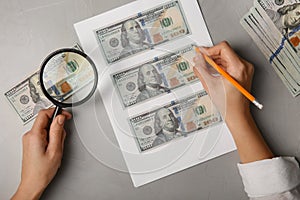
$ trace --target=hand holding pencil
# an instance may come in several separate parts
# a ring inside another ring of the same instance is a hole
[[[252,96],[255,99],[248,91],[250,91],[254,69],[252,64],[239,57],[229,45],[227,42],[223,42],[215,46],[207,48],[202,48],[201,50],[194,59],[195,64],[194,71],[195,73],[202,83],[204,87],[211,97],[213,101],[225,119],[229,113],[229,117],[239,113],[244,113],[249,111],[249,97]],[[211,66],[207,66],[206,61],[209,61]],[[250,96],[244,96],[248,93]],[[216,69],[219,73],[217,76]],[[244,88],[244,92],[240,90]]]

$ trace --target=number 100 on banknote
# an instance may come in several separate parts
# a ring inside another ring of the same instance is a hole
[[[157,45],[174,40],[177,38],[190,34],[190,31],[183,11],[178,1],[171,1],[151,9],[147,11],[141,12],[130,18],[109,26],[95,30],[96,37],[100,46],[101,46],[104,57],[109,65],[113,63],[143,51],[153,48]]]

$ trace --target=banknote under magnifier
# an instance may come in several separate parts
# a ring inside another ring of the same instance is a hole
[[[40,82],[41,88],[44,94],[56,107],[55,111],[52,118],[50,124],[54,118],[61,113],[63,107],[67,107],[76,106],[81,104],[85,102],[92,97],[94,93],[97,86],[98,78],[97,71],[95,65],[91,59],[84,53],[78,50],[72,49],[60,49],[50,54],[44,61],[41,66],[40,75]]]

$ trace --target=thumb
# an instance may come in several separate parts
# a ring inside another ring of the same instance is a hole
[[[209,93],[209,88],[211,88],[213,84],[215,77],[212,76],[208,68],[207,69],[207,64],[204,58],[201,54],[202,53],[196,53],[198,54],[194,57],[194,61],[195,65],[193,69],[193,70],[195,74],[200,80],[205,90]]]
[[[204,79],[199,71],[195,65],[193,68],[193,69],[195,76],[199,79],[203,86],[206,91],[208,92],[208,87]]]
[[[54,153],[62,153],[63,145],[64,133],[65,135],[64,127],[64,123],[66,118],[65,115],[58,115],[52,123],[50,127],[49,134],[49,138],[48,151]]]

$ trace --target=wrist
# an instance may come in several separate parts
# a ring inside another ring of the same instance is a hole
[[[220,110],[223,117],[223,118],[226,122],[235,121],[240,118],[244,118],[245,116],[250,114],[250,101],[243,96],[239,91],[235,91],[239,93],[237,94],[227,94],[226,97],[224,101],[223,109],[222,110],[222,105]]]
[[[231,125],[231,124],[235,124],[237,121],[241,121],[245,120],[247,121],[252,118],[251,111],[250,113],[250,108],[247,106],[243,106],[241,107],[236,107],[232,109],[228,110],[227,111],[224,117],[226,124]]]
[[[29,186],[31,185],[26,185],[21,183],[18,188],[16,192],[12,198],[12,200],[16,200],[20,199],[25,200],[38,200],[42,194],[44,190],[43,188],[39,189]]]

